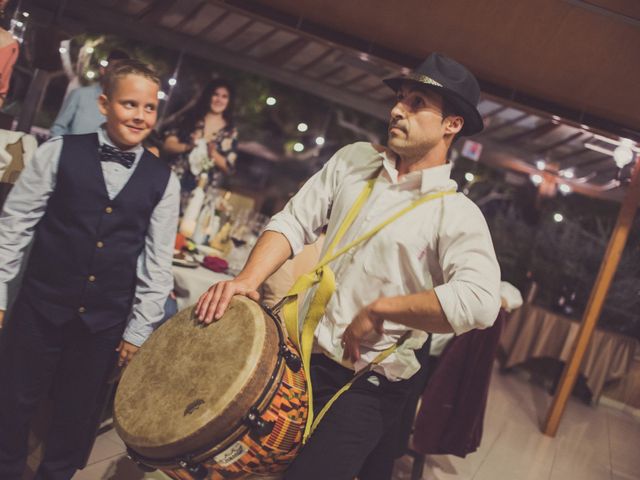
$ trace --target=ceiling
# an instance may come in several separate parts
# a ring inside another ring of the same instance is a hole
[[[267,77],[386,120],[393,95],[379,80],[416,65],[432,51],[441,51],[464,63],[478,76],[484,93],[479,108],[485,119],[486,131],[473,138],[484,145],[481,161],[529,174],[542,173],[545,179],[569,185],[575,191],[602,198],[621,199],[624,189],[615,180],[618,169],[609,153],[621,137],[640,141],[640,2],[633,0],[498,0],[406,0],[394,2],[387,0],[227,0],[31,0],[30,8],[36,21],[55,23],[75,33],[88,30],[118,34],[185,52]],[[540,159],[545,161],[544,172],[538,172]]]

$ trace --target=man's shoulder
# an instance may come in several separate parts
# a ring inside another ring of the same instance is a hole
[[[381,155],[386,151],[384,147],[367,142],[357,142],[345,146],[338,150],[335,155],[336,163],[347,169],[354,168],[367,168],[373,166],[379,166],[381,162]]]
[[[376,156],[384,152],[386,148],[381,145],[373,144],[369,142],[360,141],[362,142],[355,142],[344,146],[338,151],[343,153],[353,155],[353,154],[362,155]]]
[[[452,195],[448,195],[444,197],[445,219],[451,227],[459,228],[466,230],[474,228],[478,226],[486,226],[486,220],[484,214],[477,204],[463,193],[459,192]]]
[[[467,210],[473,214],[482,213],[477,205],[477,204],[463,193],[459,192],[449,195],[444,196],[446,202],[455,207]]]

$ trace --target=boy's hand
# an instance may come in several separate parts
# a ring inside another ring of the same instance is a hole
[[[136,353],[140,348],[126,341],[122,340],[116,350],[119,354],[118,365],[120,367],[126,367]]]
[[[4,310],[0,310],[0,329],[4,328],[3,327],[4,317],[5,312]]]

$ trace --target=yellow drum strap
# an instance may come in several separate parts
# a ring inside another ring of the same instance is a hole
[[[393,353],[396,349],[408,336],[409,331],[399,339],[397,343],[382,352],[366,367],[332,397],[314,420],[312,383],[310,377],[310,360],[315,330],[335,289],[335,276],[328,263],[370,238],[383,228],[414,208],[426,202],[455,193],[455,190],[430,194],[418,199],[366,233],[334,253],[333,251],[355,219],[372,192],[375,182],[375,178],[368,181],[345,218],[324,256],[312,271],[298,278],[288,293],[282,309],[282,314],[289,337],[301,353],[306,380],[309,403],[308,416],[303,439],[305,443],[327,410],[342,393],[350,388],[357,378],[366,373]],[[301,337],[299,332],[298,309],[298,302],[305,292],[317,284],[319,285],[304,318]]]

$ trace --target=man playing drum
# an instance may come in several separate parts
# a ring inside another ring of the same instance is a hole
[[[451,167],[446,155],[455,135],[471,135],[482,130],[483,124],[477,106],[480,91],[476,79],[465,67],[441,54],[433,54],[412,73],[384,81],[397,92],[397,101],[391,112],[387,149],[362,142],[343,147],[308,181],[279,214],[275,215],[258,241],[243,270],[235,279],[213,285],[198,301],[197,316],[206,324],[221,318],[234,294],[258,299],[257,287],[288,258],[315,240],[325,224],[328,230],[322,258],[306,296],[299,288],[300,312],[306,318],[317,318],[309,370],[316,413],[355,373],[375,364],[332,404],[285,475],[286,480],[390,479],[393,463],[384,446],[399,415],[420,365],[414,352],[422,347],[430,333],[462,333],[475,328],[486,328],[494,322],[500,305],[499,288],[500,274],[487,225],[479,209],[464,195],[455,193],[457,185],[450,178]],[[397,349],[381,361],[378,354],[397,344]],[[324,295],[325,301],[315,301]]]

